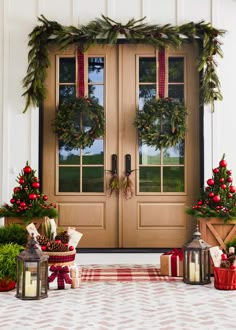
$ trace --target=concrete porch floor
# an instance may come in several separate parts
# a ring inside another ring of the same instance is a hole
[[[212,283],[204,286],[200,285],[187,285],[181,281],[177,282],[106,282],[93,283],[83,282],[78,289],[49,291],[47,298],[37,301],[23,301],[15,297],[15,291],[0,293],[0,329],[10,330],[33,329],[62,330],[167,330],[176,329],[180,330],[203,329],[214,330],[235,328],[236,291],[222,291],[214,288],[214,281],[212,277]],[[117,253],[111,254],[99,254],[83,253],[76,256],[76,262],[81,265],[102,264],[159,264],[159,254],[152,253],[122,254]]]

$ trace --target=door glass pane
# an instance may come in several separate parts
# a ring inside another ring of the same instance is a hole
[[[80,167],[59,167],[59,192],[80,192]]]
[[[75,165],[80,164],[80,150],[75,149],[67,151],[65,147],[61,147],[59,150],[59,164],[62,165]]]
[[[139,163],[143,165],[151,165],[160,164],[160,150],[157,150],[153,147],[148,146],[145,144],[141,144],[139,147]]]
[[[82,188],[83,192],[103,192],[104,190],[104,167],[83,167],[83,181]]]
[[[182,103],[184,102],[184,85],[169,85],[168,88],[168,94],[170,98],[174,98],[173,99]]]
[[[161,184],[160,167],[141,167],[140,170],[140,175],[139,179],[140,183],[140,191],[143,192],[160,192],[161,190]]]
[[[104,94],[104,89],[103,85],[89,85],[88,89],[89,91],[89,98],[94,99],[102,106],[104,105],[103,94],[104,96],[103,92]]]
[[[75,97],[76,93],[75,88],[75,86],[67,85],[61,85],[59,88],[59,103],[65,102],[74,97]]]
[[[139,82],[156,82],[156,58],[144,57],[140,57],[139,62]]]
[[[96,140],[91,147],[88,147],[83,150],[83,164],[98,164],[103,165],[104,163],[104,145],[103,140]]]
[[[184,168],[185,146],[183,141],[175,146],[167,148],[163,148],[157,149],[154,147],[147,146],[143,141],[139,141],[139,192],[158,192],[162,193],[169,192],[184,192]],[[146,58],[140,57],[139,62],[139,77],[138,85],[139,91],[139,109],[142,111],[144,103],[152,98],[157,98],[158,85],[153,83],[155,74],[156,77],[156,70],[154,66],[156,67],[156,60],[153,58]],[[185,90],[184,85],[184,57],[168,57],[168,75],[166,78],[168,85],[168,97],[184,103],[184,94]],[[167,118],[161,118],[161,122],[157,119],[155,123],[155,131],[168,131],[171,124]]]
[[[95,57],[89,57],[88,62],[88,81],[89,83],[94,82],[103,82],[104,80],[104,58],[102,57],[97,58]]]
[[[88,192],[104,192],[104,141],[102,137],[96,139],[90,147],[69,150],[62,142],[59,143],[58,154],[58,160],[59,166],[58,170],[59,184],[59,192],[75,192],[79,193]],[[85,77],[88,77],[87,81],[87,85],[84,90],[88,90],[88,97],[96,100],[102,107],[104,103],[104,87],[105,65],[104,57],[88,57],[88,72],[85,72]],[[58,88],[59,102],[67,102],[72,98],[76,97],[76,58],[71,58],[61,57],[59,60],[59,67]],[[88,118],[84,112],[83,115],[75,116],[74,121],[79,130],[81,123],[83,126],[84,133],[91,129],[92,123]]]
[[[139,88],[139,108],[140,110],[143,109],[144,103],[156,96],[156,86],[154,85],[140,85]]]
[[[59,82],[62,83],[71,83],[75,82],[75,58],[60,58],[60,67]]]
[[[163,164],[166,165],[183,165],[184,163],[184,142],[180,143],[179,142],[176,146],[168,148],[163,149]]]
[[[166,192],[184,192],[184,166],[178,167],[174,166],[176,167],[164,167],[163,170],[163,191]]]
[[[168,61],[169,63],[169,82],[184,82],[184,58],[182,57],[169,57]]]

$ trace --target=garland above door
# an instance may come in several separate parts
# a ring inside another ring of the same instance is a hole
[[[47,75],[47,69],[50,64],[49,57],[49,44],[57,45],[60,49],[64,49],[72,45],[79,45],[82,52],[84,52],[91,46],[97,44],[116,44],[121,40],[127,43],[137,43],[148,44],[159,49],[167,48],[169,46],[178,47],[185,42],[200,42],[200,52],[198,64],[198,71],[202,73],[201,86],[201,95],[202,103],[211,105],[214,112],[214,101],[222,100],[222,96],[220,88],[220,82],[216,70],[217,67],[216,56],[223,57],[223,55],[219,38],[224,35],[225,31],[214,28],[210,23],[206,23],[202,21],[198,23],[191,22],[178,26],[174,26],[167,24],[162,26],[144,23],[145,17],[139,20],[130,19],[126,24],[119,23],[107,17],[103,16],[92,21],[87,25],[82,25],[78,27],[70,26],[63,26],[55,21],[49,21],[42,15],[39,19],[41,25],[36,26],[29,35],[29,41],[28,45],[30,49],[28,56],[28,66],[27,73],[23,81],[23,87],[25,91],[22,95],[26,97],[25,113],[30,106],[38,106],[44,100],[46,93],[46,87],[44,83]]]

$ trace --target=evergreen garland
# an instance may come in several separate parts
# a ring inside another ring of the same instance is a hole
[[[224,35],[225,31],[214,28],[210,23],[206,23],[202,21],[198,23],[191,22],[180,26],[173,26],[169,24],[162,26],[143,23],[145,17],[139,20],[130,19],[126,24],[119,23],[107,17],[103,16],[92,21],[87,25],[82,25],[77,28],[73,26],[63,26],[56,22],[47,20],[43,15],[39,19],[41,25],[35,27],[29,35],[30,40],[28,44],[30,48],[28,56],[28,66],[27,73],[23,81],[23,86],[26,91],[22,94],[26,97],[26,104],[24,112],[28,109],[30,105],[39,106],[40,102],[45,98],[46,88],[44,84],[49,64],[48,48],[50,43],[57,45],[62,49],[72,45],[80,46],[81,50],[85,52],[91,45],[98,44],[114,44],[118,42],[120,35],[124,35],[127,43],[136,43],[149,44],[156,48],[165,48],[169,46],[179,47],[184,42],[199,40],[202,44],[201,52],[199,58],[198,69],[202,74],[201,94],[203,103],[214,105],[214,101],[222,99],[220,88],[220,83],[216,71],[217,64],[215,60],[215,56],[223,57],[219,37]]]
[[[154,99],[148,100],[144,105],[143,110],[138,110],[136,119],[134,123],[138,130],[140,140],[149,146],[154,147],[157,149],[170,147],[174,146],[179,142],[184,139],[186,131],[186,122],[187,112],[185,107],[180,103],[169,98],[163,98],[158,100]]]
[[[95,139],[100,137],[104,135],[104,110],[102,106],[98,104],[95,100],[83,97],[79,97],[66,102],[59,105],[54,123],[55,131],[57,133],[61,146],[64,146],[66,150],[69,150],[90,147],[93,143]]]

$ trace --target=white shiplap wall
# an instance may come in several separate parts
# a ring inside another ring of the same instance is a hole
[[[102,14],[110,17],[117,21],[125,23],[131,18],[139,19],[146,16],[146,22],[151,23],[163,24],[170,23],[174,25],[193,21],[198,22],[202,20],[212,22],[215,27],[224,29],[228,31],[223,40],[224,59],[219,61],[219,74],[224,98],[223,102],[217,102],[214,115],[206,106],[204,122],[205,176],[211,175],[212,166],[217,165],[220,157],[225,152],[229,165],[236,177],[236,153],[234,149],[234,136],[236,117],[236,111],[234,103],[234,97],[235,91],[234,80],[236,68],[235,64],[236,42],[236,1],[231,0],[114,0],[0,0],[0,123],[0,203],[9,199],[15,184],[16,176],[27,160],[36,170],[38,162],[38,109],[32,109],[23,115],[24,102],[22,84],[22,80],[26,73],[28,47],[27,49],[28,35],[38,23],[37,18],[42,14],[50,20],[55,20],[64,25],[70,25],[85,24]]]

